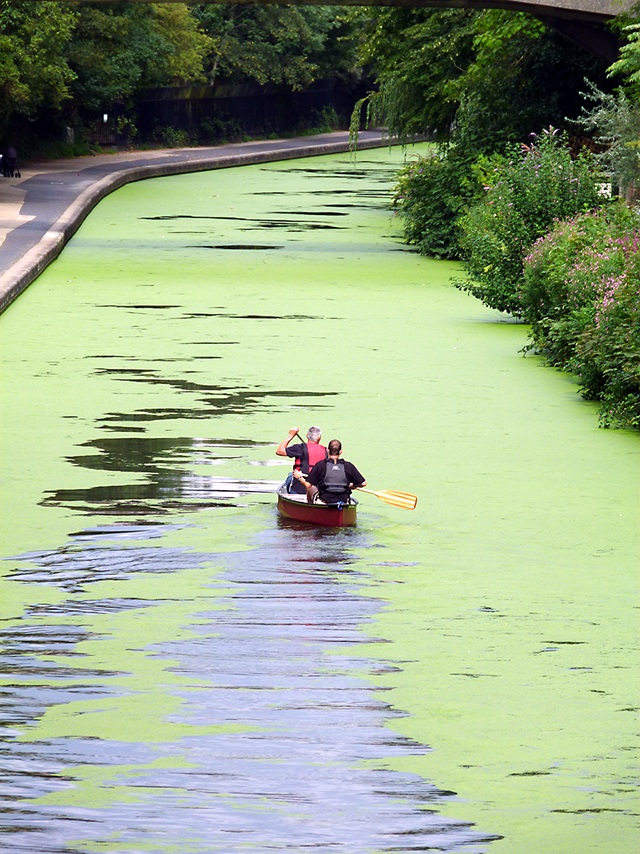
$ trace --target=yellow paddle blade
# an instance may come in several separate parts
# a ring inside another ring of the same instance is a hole
[[[360,488],[359,491],[365,492],[376,496],[385,502],[404,509],[411,510],[415,509],[417,502],[417,496],[407,493],[391,490],[382,490],[376,491]]]

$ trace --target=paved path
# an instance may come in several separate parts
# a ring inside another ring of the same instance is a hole
[[[282,140],[256,141],[205,148],[160,150],[99,155],[27,165],[22,171],[22,178],[0,178],[0,311],[4,310],[59,254],[91,209],[107,194],[129,182],[154,177],[330,153],[339,153],[349,150],[349,139],[347,131],[315,136]],[[376,130],[361,133],[358,145],[359,150],[388,145],[388,138]]]

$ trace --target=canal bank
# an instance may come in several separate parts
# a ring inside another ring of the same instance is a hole
[[[349,150],[349,132],[340,131],[311,137],[273,140],[261,140],[202,148],[167,149],[139,152],[122,152],[32,164],[23,169],[20,178],[1,179],[0,186],[0,313],[4,310],[59,254],[91,210],[107,195],[125,184],[144,179],[325,154],[341,153]],[[364,150],[389,145],[388,137],[379,131],[364,131],[359,136],[358,149]]]

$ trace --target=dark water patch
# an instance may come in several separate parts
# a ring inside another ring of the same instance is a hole
[[[198,450],[192,437],[176,438],[161,438],[145,436],[134,436],[123,438],[102,438],[83,443],[80,447],[98,448],[99,454],[71,456],[66,459],[73,464],[84,468],[110,471],[128,471],[161,473],[159,467],[169,462],[187,464]]]
[[[582,645],[586,644],[586,641],[546,641],[547,644],[552,645]]]
[[[276,401],[282,399],[287,405],[282,408],[291,409],[290,401],[295,398],[306,399],[314,399],[313,409],[327,409],[330,404],[319,403],[315,400],[322,397],[334,398],[338,393],[332,392],[270,390],[241,390],[197,383],[180,378],[175,379],[146,375],[136,376],[128,375],[111,377],[116,381],[169,386],[177,390],[194,394],[198,401],[199,408],[193,404],[183,407],[143,409],[130,413],[108,413],[96,421],[97,425],[103,429],[109,429],[112,424],[126,422],[149,422],[153,421],[209,419],[223,415],[277,410]]]
[[[153,375],[152,369],[136,368],[124,368],[120,367],[118,368],[102,368],[94,370],[94,375],[111,375],[115,374],[119,376],[136,376]]]
[[[270,446],[272,443],[256,440],[211,438],[196,440],[192,437],[168,437],[132,436],[134,437],[112,438],[103,437],[82,443],[79,447],[94,448],[99,451],[99,455],[83,455],[71,456],[67,458],[71,463],[85,468],[112,471],[166,472],[168,463],[189,463],[196,459],[200,461],[213,458],[219,459],[218,449],[250,449]],[[223,454],[222,459],[236,459],[237,455]]]
[[[320,189],[314,190],[314,196],[352,196],[360,200],[368,197],[377,196],[387,196],[387,194],[380,191],[371,190],[363,192],[360,188],[344,188],[335,190],[329,189]],[[369,207],[368,205],[362,205],[363,209]],[[333,208],[338,205],[332,205]]]
[[[318,167],[291,167],[278,171],[291,174],[307,174],[319,177],[333,179],[337,178],[341,181],[352,179],[360,180],[365,179],[369,181],[374,180],[379,180],[385,184],[387,188],[394,180],[397,174],[395,169],[370,165],[367,169],[359,169],[350,167],[333,169]],[[277,170],[267,167],[262,167],[260,171],[273,172]],[[361,165],[371,164],[371,161],[363,161]],[[343,167],[347,164],[343,163]]]
[[[146,428],[137,426],[127,425],[110,425],[106,426],[101,424],[100,429],[129,434],[133,433],[139,435],[144,434],[147,432]]]
[[[259,389],[249,390],[204,383],[200,383],[180,377],[171,377],[161,376],[156,372],[149,369],[139,369],[120,368],[116,369],[97,369],[93,372],[97,375],[110,374],[114,379],[130,382],[141,382],[167,386],[183,392],[196,392],[200,395],[208,395],[200,398],[205,402],[210,403],[214,402],[210,396],[214,395],[226,405],[230,404],[239,405],[250,403],[254,403],[263,398],[288,398],[292,396],[305,397],[320,397],[333,396],[332,392],[273,390],[265,390]],[[249,315],[246,319],[280,319],[275,317]]]
[[[201,440],[128,436],[115,438],[104,437],[86,442],[81,447],[97,448],[98,454],[86,454],[69,457],[67,461],[82,468],[101,471],[132,472],[146,476],[145,484],[99,486],[77,489],[52,490],[46,493],[43,505],[79,502],[104,505],[108,503],[111,512],[119,507],[129,515],[136,512],[166,511],[180,501],[184,507],[191,510],[203,507],[223,506],[241,495],[273,493],[279,482],[251,479],[235,480],[207,475],[196,475],[189,470],[191,465],[238,459],[240,455],[228,452],[237,449],[254,448],[271,444],[247,440]],[[125,526],[119,534],[120,538],[134,538],[139,534],[135,527]]]
[[[96,355],[91,355],[83,356],[82,359],[99,360],[121,360],[127,362],[135,362],[140,361],[147,362],[151,361],[154,363],[174,363],[180,361],[182,361],[176,357],[155,357],[151,360],[150,358],[132,354],[100,354]],[[237,342],[210,342],[223,344],[228,343],[239,343]]]
[[[119,470],[139,472],[147,476],[144,483],[124,484],[53,490],[46,491],[41,506],[64,506],[79,512],[142,517],[150,515],[166,514],[174,510],[191,512],[203,509],[240,506],[236,502],[243,496],[274,494],[279,481],[235,480],[204,475],[195,475],[187,470],[171,469],[151,458],[146,458],[144,451],[140,459],[132,458]],[[117,470],[119,456],[77,457],[78,465],[99,470]]]
[[[183,317],[188,318],[197,318],[210,317],[236,319],[265,320],[291,320],[295,321],[304,320],[316,320],[320,319],[333,320],[338,320],[342,318],[326,316],[297,314],[295,315],[266,315],[248,314],[242,315],[225,312],[199,312],[195,313],[184,314]],[[237,344],[241,342],[191,342],[194,343],[207,343],[213,345],[217,343],[224,344],[224,343]]]
[[[332,210],[321,211],[323,212],[313,211],[312,212],[306,211],[296,211],[295,214],[297,216],[317,216],[319,215],[324,216],[328,216],[341,217],[348,216],[348,214],[344,212]],[[337,206],[331,206],[332,208]]]
[[[370,210],[375,206],[368,204],[363,204],[360,202],[355,202],[351,203],[345,203],[336,205],[332,205],[333,208],[338,207],[346,209],[349,211],[355,211]],[[378,207],[377,205],[374,207]]]
[[[233,499],[238,496],[220,496],[199,500],[183,495],[169,499],[161,497],[162,490],[155,484],[99,487],[85,489],[63,489],[49,492],[40,503],[41,507],[56,506],[87,514],[136,517],[166,515],[176,511],[180,512],[239,506]]]
[[[70,533],[69,537],[74,541],[79,542],[86,540],[92,541],[96,538],[105,537],[118,540],[129,539],[146,539],[163,536],[167,530],[175,529],[175,526],[169,526],[163,523],[159,524],[144,521],[139,523],[127,522],[120,525],[97,526]]]
[[[605,807],[601,808],[594,808],[576,809],[572,810],[568,809],[550,809],[551,813],[569,814],[576,815],[584,815],[604,813],[618,813],[627,814],[627,811],[619,808],[608,808]]]
[[[251,251],[272,250],[284,249],[284,245],[270,245],[248,244],[201,244],[199,245],[188,245],[184,248],[191,249],[224,250]]]
[[[208,215],[184,214],[168,215],[162,215],[139,217],[140,220],[163,221],[169,221],[186,219],[195,220],[236,220],[245,221],[249,218],[243,217]]]
[[[336,230],[345,228],[347,226],[341,226],[318,222],[316,223],[306,223],[295,220],[277,220],[273,219],[259,222],[254,226],[246,227],[241,231],[248,231],[260,229],[274,229],[285,230],[294,233],[303,233],[307,231],[320,230]]]
[[[176,309],[181,307],[180,305],[172,304],[96,304],[97,308],[123,309],[146,310],[157,310]]]
[[[278,228],[296,232],[312,229],[333,229],[342,227],[319,222],[315,223],[305,223],[300,221],[299,216],[343,216],[347,215],[340,212],[320,212],[303,212],[292,214],[292,218],[284,218],[280,215],[273,214],[268,217],[255,218],[251,217],[221,216],[200,216],[183,214],[177,215],[168,215],[149,217],[144,217],[140,219],[169,221],[188,219],[220,221],[230,221],[246,223],[245,227],[238,229],[241,231]],[[228,248],[224,246],[216,247],[208,247],[186,247],[190,248]],[[173,234],[185,233],[173,231]],[[277,246],[269,248],[282,248]]]
[[[527,777],[546,776],[551,775],[552,771],[527,771],[523,772],[514,772],[508,775],[511,777]]]

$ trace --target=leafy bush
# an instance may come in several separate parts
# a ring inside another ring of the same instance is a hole
[[[187,131],[169,126],[159,126],[153,129],[152,136],[153,140],[169,148],[176,148],[189,147],[192,143],[191,139]]]
[[[405,241],[416,246],[421,254],[439,258],[456,259],[460,254],[459,242],[460,232],[458,221],[461,214],[480,189],[474,178],[470,164],[453,149],[439,146],[429,156],[419,158],[404,167],[398,175],[392,203],[393,208],[403,218]]]
[[[587,153],[574,160],[564,139],[550,128],[528,145],[513,150],[510,157],[496,156],[489,161],[485,170],[485,195],[460,218],[461,235],[460,242],[464,267],[470,278],[457,284],[462,289],[470,292],[490,307],[519,316],[522,310],[518,292],[523,272],[523,259],[536,239],[545,234],[556,219],[569,217],[594,207],[599,203],[599,180]]]
[[[603,425],[640,427],[640,213],[618,203],[556,224],[549,234],[537,241],[524,262],[524,274],[520,294],[523,318],[532,324],[532,347],[545,354],[551,363],[574,373],[580,378],[582,394],[588,399],[603,401],[600,418]]]
[[[199,129],[200,133],[200,143],[207,144],[242,140],[244,133],[239,121],[227,114],[217,114],[210,117],[204,118],[200,123]]]

